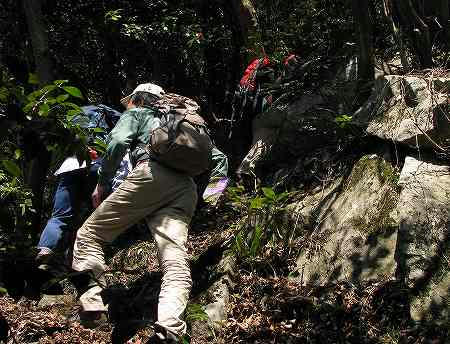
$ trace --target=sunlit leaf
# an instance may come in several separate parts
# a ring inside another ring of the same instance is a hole
[[[62,94],[64,95],[60,95],[56,98],[56,102],[61,103],[62,103],[69,98],[69,95],[67,94]]]
[[[97,138],[97,140],[96,138],[93,145],[94,147],[92,148],[95,148],[98,152],[102,153],[102,154],[106,152],[107,144],[103,141]]]
[[[48,116],[49,111],[50,109],[49,105],[46,103],[44,103],[40,105],[38,114],[41,116],[45,117]]]
[[[206,321],[208,320],[208,316],[204,309],[202,305],[198,304],[188,304],[186,308],[186,321],[191,322],[197,320],[202,321]]]
[[[14,156],[16,160],[20,159],[21,155],[22,157],[22,153],[21,149],[16,149],[14,152]]]
[[[27,98],[29,101],[33,101],[43,93],[43,91],[44,90],[41,89],[37,90],[31,93],[27,96]]]
[[[7,88],[5,87],[1,87],[0,90],[0,101],[5,102],[7,101],[9,94],[9,92]]]
[[[78,111],[79,112],[81,112],[81,108],[77,105],[73,103],[69,102],[64,102],[62,105],[66,106],[64,107],[69,107]]]
[[[261,209],[263,206],[263,199],[260,197],[256,197],[252,199],[250,205],[250,209]]]
[[[72,110],[67,111],[66,117],[68,120],[72,120],[74,116],[81,114],[79,110],[72,109]]]
[[[275,199],[275,193],[273,189],[271,188],[263,187],[262,190],[265,196],[270,199],[273,200]]]
[[[54,85],[47,85],[43,87],[42,90],[43,91],[48,93],[54,90],[55,88],[56,90],[56,86]]]
[[[68,82],[68,80],[55,80],[54,83],[56,86],[60,86]]]
[[[83,97],[81,91],[77,88],[73,86],[63,86],[62,88],[69,94],[74,97],[81,98],[79,99],[83,99]]]
[[[3,160],[2,163],[7,172],[13,176],[18,177],[20,177],[22,173],[21,174],[21,170],[18,165],[14,161],[10,160]]]
[[[244,244],[243,242],[242,233],[240,232],[236,235],[235,242],[237,251],[239,254],[244,256],[245,254]]]
[[[254,228],[251,245],[250,250],[250,255],[251,257],[255,257],[258,253],[261,246],[261,244],[262,228],[258,225]]]

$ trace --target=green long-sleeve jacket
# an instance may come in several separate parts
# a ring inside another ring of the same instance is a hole
[[[149,139],[149,132],[158,127],[160,122],[159,118],[155,116],[156,110],[149,108],[140,107],[138,108],[133,108],[124,112],[114,128],[107,137],[107,146],[102,165],[99,169],[98,174],[98,183],[104,185],[113,177],[121,162],[128,148],[131,150],[131,161],[135,162],[141,159],[145,152],[139,145],[141,144],[146,145]]]
[[[149,140],[149,132],[157,128],[160,124],[159,118],[155,116],[157,111],[150,108],[139,107],[128,110],[123,113],[113,130],[109,134],[107,140],[107,147],[103,161],[98,173],[98,183],[104,185],[114,176],[128,148],[131,150],[131,159],[133,164],[143,158],[147,158],[147,153],[139,145],[147,145]],[[211,176],[227,176],[228,168],[228,164],[226,156],[221,152],[217,148],[213,147],[212,155],[213,159],[211,168],[212,170]]]

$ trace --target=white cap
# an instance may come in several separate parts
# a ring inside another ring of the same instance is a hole
[[[160,99],[165,93],[165,91],[159,86],[155,84],[149,83],[144,83],[146,84],[141,84],[137,86],[131,94],[121,99],[120,102],[126,107],[130,99],[135,93],[140,92],[146,92],[156,96]]]

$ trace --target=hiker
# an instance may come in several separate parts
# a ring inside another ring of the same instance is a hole
[[[251,126],[252,138],[251,148],[242,160],[236,172],[238,181],[250,190],[255,190],[260,177],[264,161],[269,155],[275,141],[278,130],[282,123],[283,117],[272,108],[273,103],[284,93],[286,84],[298,77],[300,61],[299,57],[294,54],[289,54],[283,61],[283,66],[279,77],[275,79],[271,77],[270,79],[258,77],[258,70],[253,71],[253,79],[251,89],[256,89],[260,91],[253,95],[253,104],[260,104],[260,106],[254,107],[248,110],[241,116],[249,116],[252,120]],[[239,90],[242,90],[242,83],[248,83],[252,78],[245,79],[247,70],[240,82]],[[264,67],[269,66],[271,62],[267,61],[256,66],[257,69]],[[270,116],[266,115],[268,111],[273,111]],[[267,72],[263,73],[259,73],[266,76]],[[240,100],[244,97],[240,95]]]
[[[253,59],[246,69],[237,87],[233,97],[232,104],[231,129],[229,135],[231,144],[232,154],[239,162],[247,154],[248,150],[251,146],[251,137],[249,134],[252,130],[252,122],[254,117],[268,107],[272,101],[270,94],[266,96],[263,91],[266,87],[274,82],[275,78],[275,71],[271,62],[267,57]],[[235,170],[237,166],[231,166]]]
[[[58,179],[58,183],[54,197],[52,214],[41,234],[39,242],[37,247],[39,251],[36,257],[38,268],[56,276],[65,272],[67,267],[71,267],[71,250],[74,238],[74,230],[79,227],[76,222],[85,206],[88,210],[92,210],[90,197],[97,182],[97,171],[100,165],[101,159],[95,149],[89,148],[91,163],[86,167],[86,162],[80,163],[76,156],[67,157],[55,174]],[[90,141],[100,138],[106,138],[106,133],[111,130],[120,117],[121,113],[107,106],[101,104],[81,107],[83,113],[73,119],[74,122],[89,128],[101,128],[105,132],[98,132]],[[126,159],[121,163],[120,174],[116,176],[111,187],[115,187],[126,174],[129,168]]]
[[[94,202],[98,207],[78,231],[74,248],[73,269],[77,271],[91,271],[95,277],[91,279],[87,290],[80,296],[80,322],[86,327],[95,327],[105,322],[107,307],[103,302],[101,295],[102,288],[105,284],[104,272],[106,267],[102,245],[113,241],[117,236],[142,219],[145,219],[158,247],[158,256],[163,275],[158,305],[158,312],[154,340],[171,341],[175,342],[186,333],[186,324],[181,318],[186,306],[192,283],[186,250],[186,244],[189,224],[196,208],[197,198],[196,186],[192,177],[167,166],[149,157],[148,150],[141,148],[149,144],[149,131],[160,127],[159,112],[153,106],[165,93],[162,87],[149,83],[139,85],[131,94],[121,100],[127,109],[109,136],[107,149],[99,171],[98,183],[92,197]],[[103,201],[106,181],[114,174],[127,148],[130,148],[134,168],[122,184]]]

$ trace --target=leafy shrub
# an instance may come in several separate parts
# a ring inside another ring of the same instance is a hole
[[[239,230],[235,238],[233,248],[238,257],[249,262],[251,265],[259,258],[270,249],[279,244],[285,245],[287,241],[286,233],[280,229],[277,222],[277,218],[284,208],[284,202],[289,198],[289,192],[284,192],[277,194],[272,188],[266,187],[261,188],[261,194],[254,197],[247,198],[244,194],[244,187],[235,187],[228,190],[229,199],[231,200],[233,205],[241,211],[243,215]]]

